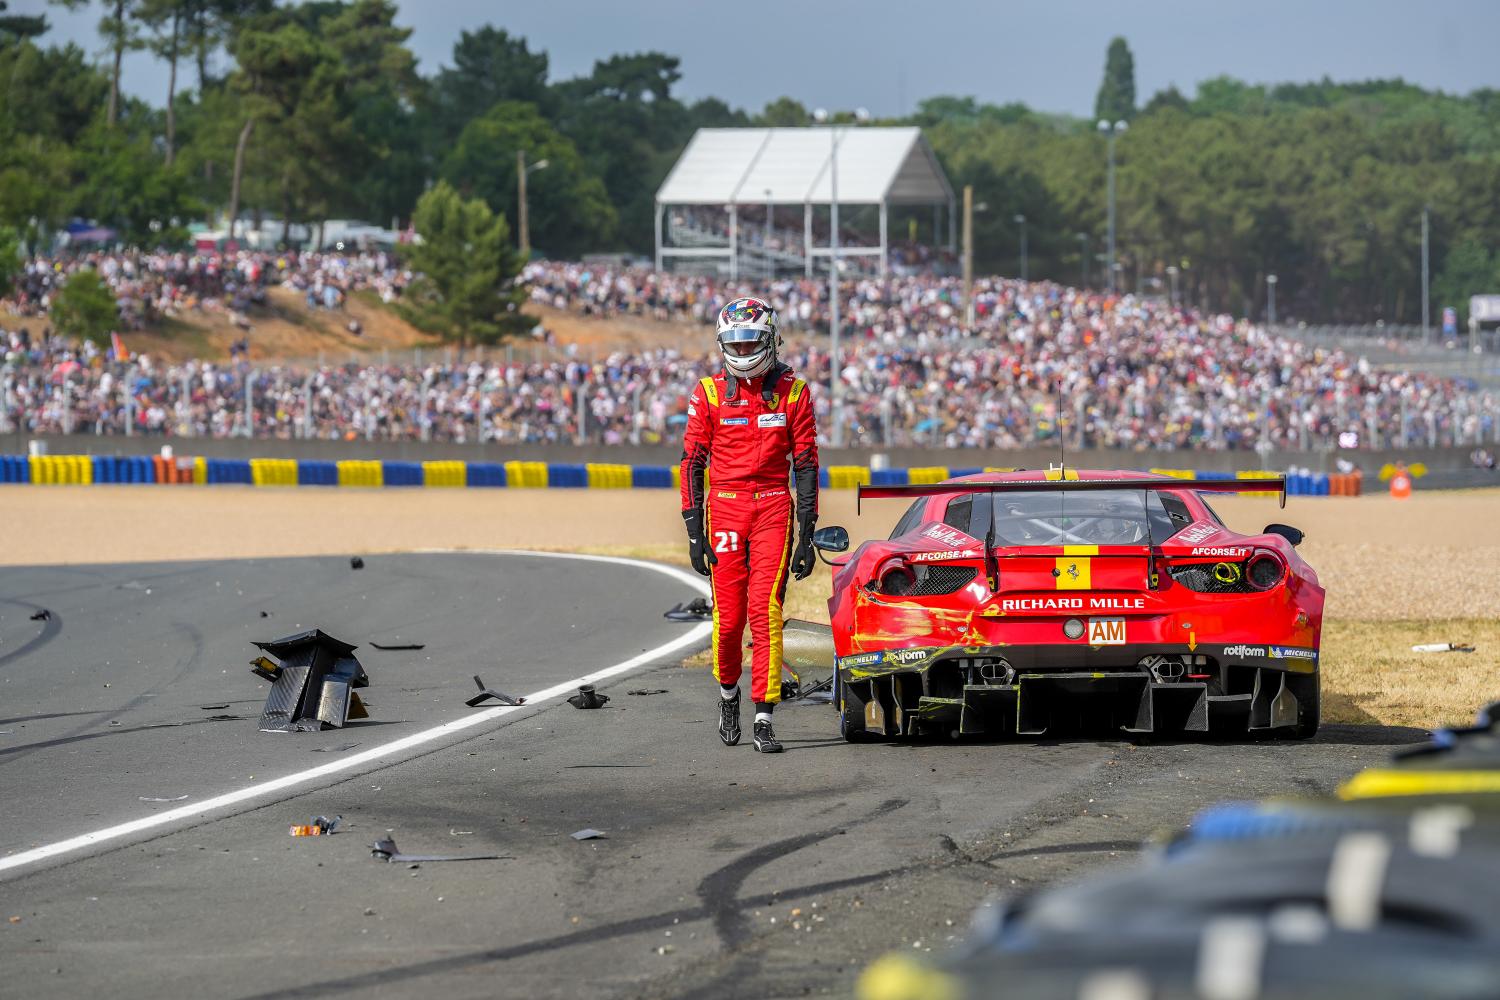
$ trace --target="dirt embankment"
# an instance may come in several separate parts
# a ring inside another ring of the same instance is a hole
[[[148,329],[124,334],[126,345],[133,352],[168,361],[195,359],[228,360],[233,343],[247,340],[251,359],[257,362],[316,361],[340,362],[352,359],[411,359],[413,349],[448,352],[451,345],[413,326],[371,292],[355,293],[338,311],[309,307],[302,296],[289,288],[270,288],[267,302],[244,316],[247,327],[237,326],[228,310],[193,311],[166,318]],[[550,344],[523,336],[512,343],[523,357],[564,357],[570,353],[585,360],[601,360],[615,350],[639,351],[669,348],[698,353],[710,346],[710,334],[691,325],[630,316],[597,318],[532,304],[526,309],[550,335]]]

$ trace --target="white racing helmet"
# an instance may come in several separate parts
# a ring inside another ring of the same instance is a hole
[[[720,311],[717,322],[717,339],[728,372],[738,378],[752,378],[764,374],[775,362],[780,341],[775,310],[764,300],[751,297],[734,299]]]

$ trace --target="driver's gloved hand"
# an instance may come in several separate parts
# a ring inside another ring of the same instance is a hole
[[[704,513],[702,508],[690,508],[682,512],[688,533],[690,550],[690,561],[694,570],[705,577],[710,575],[710,565],[717,565],[717,558],[711,547],[707,543],[704,530]]]

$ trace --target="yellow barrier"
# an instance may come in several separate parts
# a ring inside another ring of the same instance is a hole
[[[193,458],[193,483],[199,485],[207,485],[207,465],[205,457],[199,456]]]
[[[293,459],[261,459],[250,459],[252,481],[255,486],[298,486],[297,460]]]
[[[29,462],[32,484],[73,485],[91,484],[93,480],[93,465],[91,456],[79,455],[63,455],[61,456],[30,456]]]
[[[423,461],[424,487],[464,487],[467,483],[466,463],[461,460],[444,460],[440,461]]]
[[[1178,479],[1186,479],[1190,480],[1196,478],[1196,474],[1195,470],[1187,469],[1175,469],[1153,468],[1148,471],[1156,475],[1166,476]]]
[[[628,465],[599,463],[587,463],[588,487],[592,489],[629,489],[632,485],[632,467]]]
[[[505,463],[507,487],[512,488],[546,488],[548,484],[548,474],[546,462],[537,462],[510,461]]]
[[[383,487],[383,464],[376,460],[342,460],[337,463],[338,486],[343,487]]]
[[[986,473],[1009,473],[1017,470],[1013,467],[986,467],[982,470]]]
[[[1249,480],[1273,478],[1279,478],[1281,474],[1276,472],[1260,470],[1237,471],[1236,478],[1240,480]],[[1243,496],[1269,498],[1279,497],[1279,492],[1256,492],[1240,494]]]
[[[681,487],[680,478],[681,480],[681,472],[680,465],[673,465],[671,468],[673,489],[680,491]]]
[[[870,469],[864,466],[830,466],[828,469],[830,489],[851,489],[861,485],[867,485],[871,482]]]
[[[915,467],[908,469],[908,482],[913,485],[932,484],[940,483],[949,478],[949,467]]]

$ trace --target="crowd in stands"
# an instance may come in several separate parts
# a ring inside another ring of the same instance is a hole
[[[95,252],[55,257],[37,256],[27,261],[0,311],[0,324],[7,319],[45,316],[58,289],[71,274],[82,268],[93,268],[117,297],[122,331],[144,328],[166,318],[192,312],[226,310],[239,317],[266,301],[268,288],[279,285],[305,296],[307,307],[340,308],[349,293],[366,288],[375,290],[386,303],[397,298],[412,276],[385,252],[317,253],[200,250],[175,252],[157,251]]]
[[[1048,283],[989,278],[976,281],[970,325],[957,280],[932,276],[850,280],[842,285],[842,440],[851,445],[1004,448],[1054,444],[1060,433],[1070,448],[1223,449],[1493,443],[1500,432],[1500,398],[1436,375],[1376,369],[1358,358],[1285,340],[1243,320],[1174,308],[1162,300],[1109,296]],[[712,348],[712,320],[723,301],[748,292],[767,295],[780,310],[788,340],[784,360],[817,385],[829,384],[827,283],[790,278],[754,288],[712,278],[566,263],[537,263],[524,272],[535,302],[594,316],[635,315],[682,322],[682,347],[601,357],[518,358],[496,349],[463,360],[297,367],[247,361],[164,364],[145,357],[118,360],[94,345],[65,343],[0,307],[0,431],[126,433],[185,436],[524,442],[659,443],[679,439],[692,385],[720,366]],[[259,266],[262,286],[270,269],[283,283],[364,282],[398,291],[404,276],[387,259],[247,256],[219,264],[217,281],[251,282],[244,266]],[[161,267],[156,287],[192,287],[194,270]],[[815,393],[823,439],[834,438],[827,388]]]

